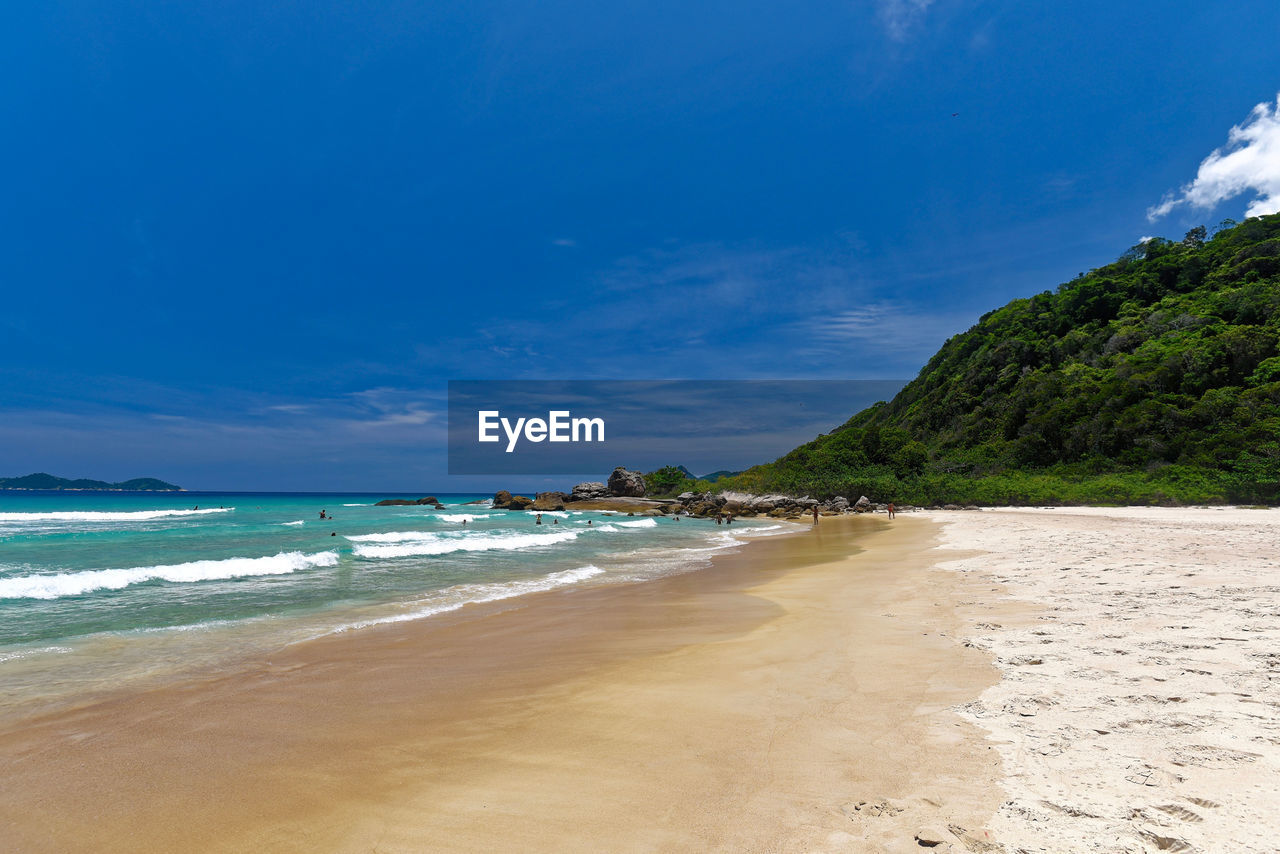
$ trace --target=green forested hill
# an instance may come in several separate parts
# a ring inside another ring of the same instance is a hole
[[[950,339],[896,398],[858,413],[840,428],[731,480],[740,489],[871,496],[883,501],[996,503],[1278,501],[1280,493],[1280,213],[1223,229],[1208,240],[1202,227],[1178,242],[1155,239],[1133,248],[1117,261],[1032,298],[1016,300],[982,317],[975,327]]]

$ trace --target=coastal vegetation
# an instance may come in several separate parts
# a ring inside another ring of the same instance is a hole
[[[716,482],[715,487],[763,493],[859,496],[917,504],[1054,504],[1277,503],[1280,499],[1280,214],[1225,224],[1212,236],[1201,226],[1176,242],[1154,237],[1131,248],[1116,261],[1035,296],[1014,301],[983,316],[971,330],[952,337],[897,396],[859,412],[841,426],[768,463]],[[698,489],[694,482],[669,484],[670,489]]]

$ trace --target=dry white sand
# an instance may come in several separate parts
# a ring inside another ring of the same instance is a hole
[[[960,712],[988,731],[1004,762],[1006,800],[987,827],[1009,852],[1141,851],[1280,852],[1280,511],[1227,508],[1026,508],[928,515],[946,524],[942,548],[984,551],[942,566],[993,580],[1028,606],[973,619],[985,603],[962,602],[960,611],[974,620],[966,641],[993,654],[1005,677]]]

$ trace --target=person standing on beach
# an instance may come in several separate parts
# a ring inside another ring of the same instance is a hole
[[[812,508],[813,524],[816,526],[818,523],[819,515],[819,511],[816,505]]]
[[[893,519],[895,516],[895,505],[891,502],[887,505],[888,519]]]

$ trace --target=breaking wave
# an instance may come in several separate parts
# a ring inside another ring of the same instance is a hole
[[[537,592],[541,592],[581,582],[604,573],[603,569],[593,565],[587,565],[579,568],[557,572],[539,578],[491,584],[463,584],[441,591],[441,600],[409,612],[342,625],[332,631],[336,633],[364,628],[376,625],[411,621],[459,609],[468,604],[497,601]]]
[[[172,517],[194,516],[230,512],[236,508],[213,508],[197,510],[155,510],[133,511],[65,511],[43,512],[14,512],[0,513],[0,522],[86,521],[114,522],[119,521],[144,521]]]
[[[438,555],[462,551],[518,550],[541,547],[572,540],[584,532],[580,530],[567,530],[540,534],[527,533],[513,534],[479,534],[467,536],[417,532],[395,532],[347,537],[355,544],[353,551],[357,556],[369,558],[387,558]]]
[[[47,575],[30,575],[0,580],[0,598],[54,599],[85,594],[97,590],[113,590],[148,581],[161,580],[176,583],[186,583],[256,576],[287,574],[308,568],[337,565],[339,558],[337,551],[329,551],[308,555],[297,551],[256,558],[234,558],[219,560],[206,560],[170,565],[97,570]]]

